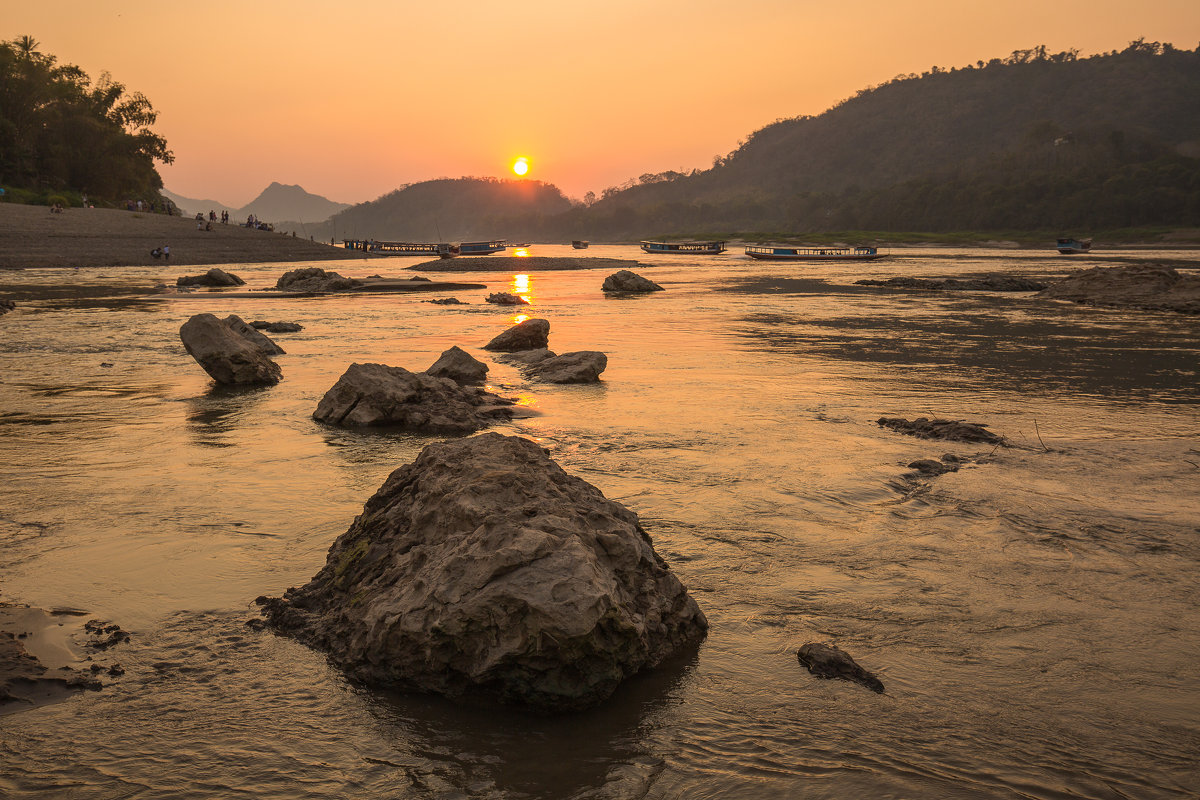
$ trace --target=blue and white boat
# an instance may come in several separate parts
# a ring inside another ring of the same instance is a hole
[[[465,242],[458,245],[458,255],[466,256],[469,255],[488,255],[504,251],[508,246],[506,240],[494,240],[483,242]]]
[[[1089,252],[1093,241],[1090,238],[1081,240],[1072,238],[1058,238],[1056,248],[1060,254],[1080,254]]]

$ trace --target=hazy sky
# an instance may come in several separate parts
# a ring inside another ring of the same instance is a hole
[[[1139,36],[1193,50],[1200,42],[1200,0],[910,0],[685,0],[339,0],[207,0],[197,3],[113,0],[0,1],[0,39],[32,35],[46,52],[97,77],[103,72],[148,97],[160,114],[156,130],[167,139],[177,161],[161,170],[167,188],[185,196],[243,206],[274,180],[345,202],[370,200],[406,183],[446,176],[513,176],[508,167],[518,155],[529,158],[529,177],[553,183],[575,198],[645,173],[708,167],[753,131],[779,118],[817,114],[866,86],[934,66],[961,66],[1043,44],[1053,52],[1076,47],[1083,55],[1123,48]]]

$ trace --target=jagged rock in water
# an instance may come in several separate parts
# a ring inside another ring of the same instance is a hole
[[[876,279],[864,279],[855,281],[855,285],[878,286],[893,288],[941,291],[996,291],[1000,292],[1041,291],[1047,287],[1046,283],[1014,276],[985,276],[978,278],[956,279],[924,279],[908,277],[895,277],[884,280]]]
[[[323,397],[313,415],[316,420],[338,426],[393,426],[420,432],[470,433],[498,421],[511,419],[513,402],[476,387],[464,387],[448,379],[380,364],[355,364],[350,366],[337,382]]]
[[[596,351],[578,351],[555,356],[551,352],[549,357],[538,360],[526,366],[525,371],[528,376],[544,382],[563,384],[596,382],[607,365],[607,358],[604,353]]]
[[[657,291],[664,291],[663,287],[629,270],[621,270],[606,277],[602,285],[602,291],[616,293],[641,293]]]
[[[453,346],[443,352],[437,361],[426,370],[426,374],[449,379],[461,384],[470,384],[483,383],[486,379],[489,367],[457,346]]]
[[[856,682],[878,693],[884,693],[884,685],[875,675],[862,668],[846,653],[835,646],[821,643],[809,643],[802,646],[797,653],[798,660],[814,675],[821,678],[839,678]]]
[[[1152,310],[1166,310],[1187,313],[1200,313],[1200,275],[1182,275],[1174,269],[1163,265],[1141,264],[1109,268],[1098,267],[1081,271],[1053,284],[1036,296],[1042,298],[1059,299],[1094,305],[1138,308]]]
[[[264,355],[275,355],[286,354],[283,349],[267,336],[246,322],[236,315],[231,315],[222,320],[232,330],[243,337]]]
[[[1001,445],[1006,444],[1004,438],[987,430],[985,424],[941,419],[931,420],[923,417],[910,421],[906,419],[881,417],[877,420],[877,424],[906,434],[926,439],[936,439],[975,443],[994,444]]]
[[[491,433],[427,446],[413,463],[394,471],[328,553],[327,563],[305,587],[289,589],[282,598],[258,598],[271,627],[324,651],[356,681],[458,697],[483,697],[550,710],[582,708],[601,702],[627,677],[702,639],[708,626],[704,615],[653,548],[636,515],[584,481],[565,472],[530,440]]]
[[[244,279],[215,267],[208,270],[207,274],[194,276],[182,276],[177,279],[177,286],[198,286],[219,287],[240,286],[245,284]]]
[[[511,327],[491,340],[484,348],[489,351],[508,352],[548,348],[549,321],[542,319],[529,319]]]
[[[462,305],[467,304],[453,297],[443,298],[428,300],[424,302],[440,305]]]
[[[287,272],[277,280],[276,289],[298,292],[326,292],[347,290],[361,285],[361,281],[345,277],[335,272],[327,272],[320,268],[313,267],[294,270]]]
[[[504,353],[495,357],[497,361],[514,364],[520,367],[530,366],[546,359],[556,357],[557,354],[547,348],[538,348],[538,349],[518,351],[509,353]]]
[[[274,322],[255,320],[249,324],[257,330],[264,330],[270,333],[283,333],[298,332],[303,330],[303,326],[298,323],[277,321],[279,322]]]
[[[499,292],[491,294],[485,298],[485,302],[500,305],[527,305],[529,301],[519,295],[503,292]]]
[[[210,313],[196,314],[181,326],[180,337],[186,350],[215,381],[228,385],[261,384],[275,384],[282,378],[281,369],[254,345],[224,322]]]

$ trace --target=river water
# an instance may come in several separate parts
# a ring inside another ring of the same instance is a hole
[[[607,270],[447,275],[530,297],[529,315],[550,319],[552,350],[604,350],[610,362],[599,386],[532,385],[479,349],[514,319],[513,311],[481,303],[486,291],[457,292],[465,307],[427,305],[425,294],[292,299],[153,296],[148,289],[189,269],[28,270],[0,275],[0,290],[19,305],[0,321],[0,601],[73,608],[131,631],[132,640],[94,658],[127,672],[65,702],[0,717],[0,794],[6,797],[133,798],[1119,798],[1195,797],[1200,781],[1200,592],[1200,320],[1179,315],[1086,308],[1017,295],[896,293],[852,286],[857,277],[1059,274],[1082,263],[1031,251],[911,249],[876,264],[769,264],[732,253],[720,257],[644,256],[633,247],[532,247],[533,254],[642,258],[638,270],[667,291],[634,298],[607,298],[598,290]],[[304,645],[245,627],[256,597],[305,583],[324,562],[326,550],[392,470],[412,460],[430,437],[325,428],[310,417],[322,395],[355,360],[424,369],[455,343],[492,364],[490,388],[526,404],[535,415],[493,429],[538,440],[562,466],[638,513],[659,551],[708,615],[712,631],[697,652],[629,682],[603,709],[558,717],[471,708],[354,686]],[[218,390],[179,344],[178,326],[200,311],[303,323],[302,333],[277,335],[285,381],[266,390]],[[1017,446],[996,448],[922,441],[877,426],[879,416],[940,416],[986,423]],[[884,681],[886,694],[808,675],[795,653],[807,641],[835,642]],[[349,275],[407,276],[415,258],[321,264]],[[909,476],[908,462],[947,453],[974,459],[958,472],[924,480]],[[229,265],[255,288],[300,265]],[[1126,259],[1194,258],[1194,254],[1139,251]]]

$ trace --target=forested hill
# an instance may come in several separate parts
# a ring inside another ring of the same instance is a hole
[[[522,225],[544,229],[547,219],[559,216],[571,207],[570,201],[555,186],[532,180],[501,180],[489,178],[459,178],[427,181],[403,187],[376,200],[354,206],[335,215],[320,226],[306,226],[310,230],[316,229],[318,239],[369,238],[384,240],[449,241],[484,240],[512,236],[511,220],[515,217],[522,220]]]
[[[594,237],[708,230],[835,230],[844,227],[937,230],[958,227],[1109,226],[1198,223],[1200,194],[1200,48],[1192,52],[1139,40],[1124,50],[1080,59],[1074,51],[1052,54],[1040,47],[963,68],[933,68],[924,74],[900,76],[883,85],[864,90],[821,115],[781,120],[755,132],[738,148],[704,171],[643,175],[634,185],[610,188],[589,210],[572,213],[568,232]],[[1112,194],[1131,189],[1149,198],[1153,191],[1171,197],[1168,209]],[[1034,206],[1027,215],[1007,213],[1021,204]],[[915,210],[913,192],[919,190],[927,206]]]

